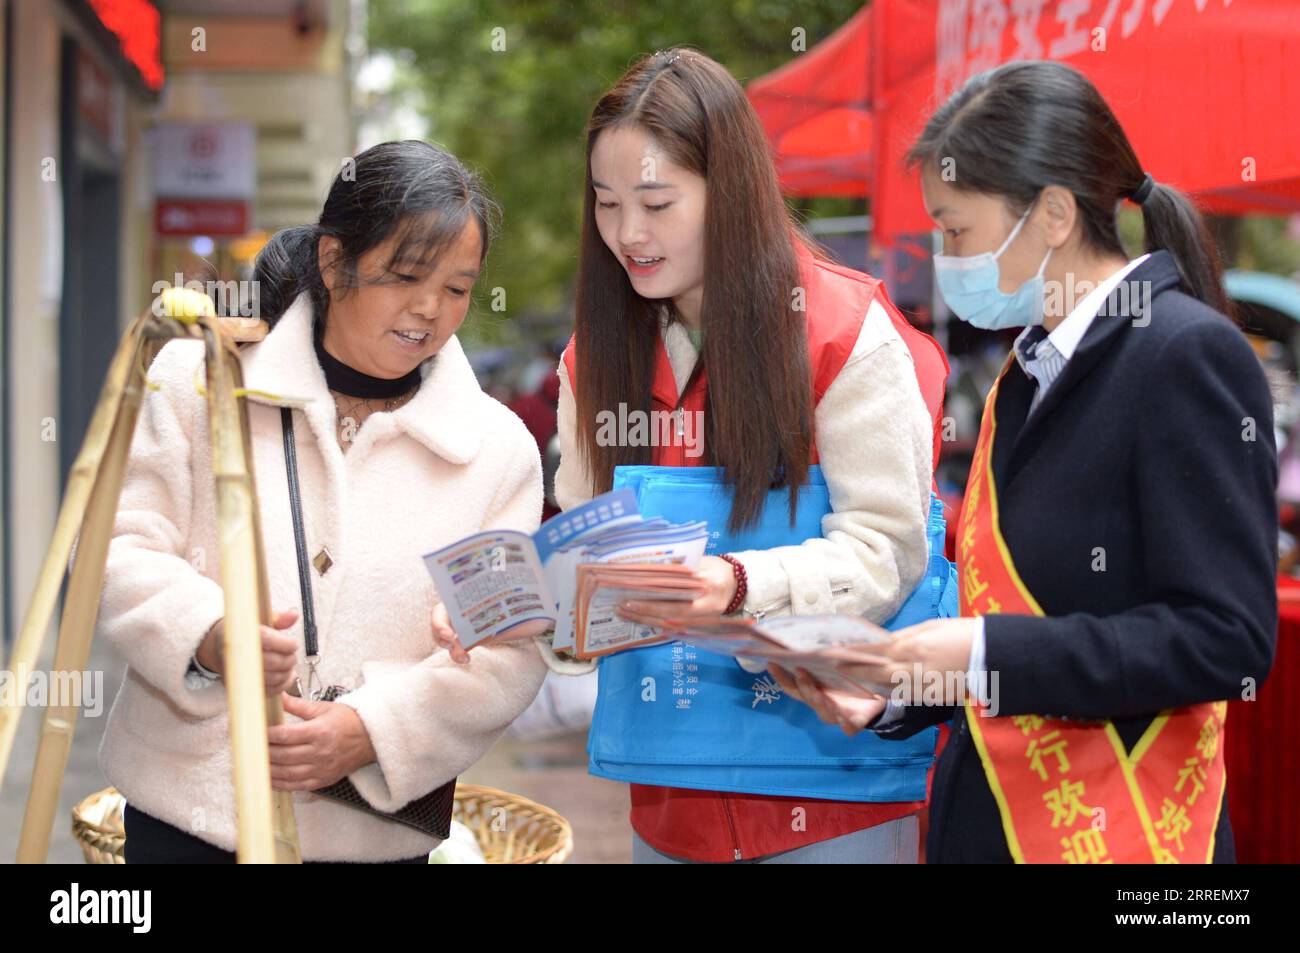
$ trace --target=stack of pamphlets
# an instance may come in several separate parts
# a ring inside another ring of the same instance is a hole
[[[666,520],[641,518],[633,490],[620,488],[546,521],[534,535],[512,530],[488,530],[426,555],[425,563],[462,645],[467,649],[484,641],[547,636],[554,650],[585,659],[667,639],[661,629],[620,619],[615,610],[625,599],[693,601],[700,592],[695,573],[708,542],[707,523],[672,524]]]
[[[664,628],[665,637],[684,640],[708,651],[740,658],[759,660],[778,665],[786,670],[805,669],[824,687],[859,693],[889,694],[891,688],[863,680],[854,670],[855,665],[884,664],[888,661],[871,648],[892,639],[891,633],[859,616],[825,614],[777,617],[760,621],[723,616],[705,616],[668,620]]]

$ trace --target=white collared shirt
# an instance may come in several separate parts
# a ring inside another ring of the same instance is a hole
[[[1128,274],[1148,258],[1148,253],[1133,260],[1095,287],[1082,298],[1056,328],[1044,336],[1041,326],[1028,326],[1017,338],[1013,347],[1013,353],[1024,372],[1039,383],[1030,404],[1030,413],[1035,409],[1050,386],[1063,370],[1066,362],[1072,357],[1083,337],[1098,315],[1103,304]]]

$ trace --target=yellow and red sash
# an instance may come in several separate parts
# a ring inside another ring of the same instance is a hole
[[[1226,777],[1223,742],[1226,700],[1162,711],[1129,753],[1112,722],[1082,722],[1035,715],[988,717],[977,700],[968,699],[964,713],[998,807],[1010,852],[1017,863],[1209,863],[1212,855]],[[1019,575],[1000,532],[992,462],[996,401],[1000,383],[1015,358],[1009,358],[987,398],[958,530],[961,615],[974,616],[999,613],[1045,615]]]

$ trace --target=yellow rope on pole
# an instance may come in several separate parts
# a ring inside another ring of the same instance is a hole
[[[216,317],[215,305],[209,296],[200,291],[181,286],[168,288],[161,293],[159,301],[161,316],[171,318],[183,324],[190,325],[197,324],[200,317]]]

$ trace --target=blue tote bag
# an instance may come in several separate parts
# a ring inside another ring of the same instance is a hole
[[[824,724],[806,704],[785,695],[766,672],[747,673],[731,658],[679,641],[617,653],[600,659],[597,700],[587,746],[591,774],[626,782],[707,790],[865,802],[911,801],[925,798],[927,773],[934,756],[938,728],[927,729],[904,741],[884,741],[868,731],[849,738],[837,726]],[[613,488],[632,487],[644,517],[662,516],[673,521],[706,520],[710,528],[709,554],[778,547],[822,536],[821,518],[831,511],[828,489],[819,465],[811,467],[808,484],[800,488],[795,526],[789,524],[789,488],[771,491],[759,523],[733,536],[726,529],[732,498],[716,467],[616,467]],[[956,569],[943,555],[945,525],[941,503],[932,496],[928,527],[930,556],[925,577],[886,628],[897,629],[933,618],[957,615]]]

